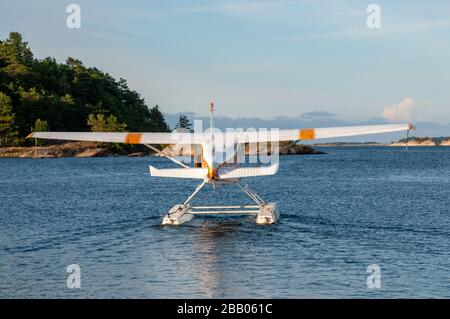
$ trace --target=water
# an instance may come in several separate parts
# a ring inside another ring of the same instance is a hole
[[[161,216],[173,205],[182,201],[195,189],[193,181],[151,178],[148,173],[148,165],[167,167],[167,161],[159,158],[0,159],[0,298],[28,297],[72,298],[87,297],[187,298],[202,297],[231,298],[249,297],[302,298],[368,297],[372,298],[413,297],[450,297],[450,173],[450,148],[414,148],[405,153],[404,149],[378,147],[374,148],[325,148],[329,155],[282,157],[278,176],[247,179],[263,198],[277,202],[282,216],[279,225],[257,226],[251,217],[199,217],[180,227],[160,227]],[[227,186],[223,191],[204,188],[193,204],[237,203],[241,204],[247,200],[234,186]],[[81,267],[81,289],[66,288],[66,266],[75,263]],[[366,284],[367,268],[371,263],[381,266],[381,289],[369,289]]]

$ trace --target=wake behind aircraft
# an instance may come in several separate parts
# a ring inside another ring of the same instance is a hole
[[[202,180],[193,193],[181,204],[175,204],[162,219],[162,225],[179,225],[189,221],[197,214],[247,214],[256,215],[256,224],[272,224],[278,222],[280,215],[275,203],[265,201],[241,179],[248,177],[275,175],[278,169],[278,161],[266,166],[242,167],[241,163],[244,144],[251,144],[270,143],[272,152],[278,154],[276,149],[274,152],[273,146],[280,142],[288,142],[295,143],[320,139],[408,131],[416,129],[412,124],[395,124],[322,128],[311,128],[265,131],[246,131],[240,130],[223,133],[214,129],[214,104],[210,103],[210,130],[203,132],[173,132],[169,133],[149,132],[33,132],[26,138],[75,141],[84,141],[108,143],[143,144],[163,156],[169,159],[182,168],[176,168],[158,169],[152,166],[149,167],[151,176],[157,177],[198,179]],[[256,205],[223,206],[192,206],[191,202],[195,196],[206,184],[219,185],[236,185],[254,201]],[[189,166],[175,157],[165,153],[154,146],[163,144],[176,145],[193,145],[195,150],[194,158],[199,160],[194,162],[194,166]]]

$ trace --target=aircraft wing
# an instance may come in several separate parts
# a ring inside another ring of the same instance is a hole
[[[311,140],[329,138],[353,136],[397,132],[416,129],[412,124],[386,124],[384,125],[354,126],[326,128],[314,128],[283,130],[273,131],[269,130],[265,131],[249,131],[235,132],[219,134],[215,133],[215,139],[224,138],[226,142],[245,143],[270,142],[284,141]],[[106,142],[132,144],[201,144],[210,138],[210,133],[191,133],[179,132],[149,133],[127,132],[33,132],[26,138],[32,138],[56,140],[79,141]]]
[[[34,132],[27,136],[27,138],[47,139],[54,140],[80,141],[103,142],[134,144],[200,144],[202,140],[202,134],[176,132],[168,133],[144,133],[122,132]]]
[[[315,128],[297,129],[273,131],[267,130],[267,132],[257,131],[251,132],[247,131],[240,133],[227,133],[227,139],[233,139],[238,143],[274,142],[281,141],[293,141],[300,140],[300,141],[321,139],[328,138],[345,137],[362,135],[366,135],[414,130],[414,126],[410,124],[386,124],[382,125],[354,126],[343,127],[321,128]]]

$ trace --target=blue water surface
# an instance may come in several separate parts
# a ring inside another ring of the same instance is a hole
[[[286,156],[280,158],[280,172],[275,176],[246,179],[265,200],[277,202],[282,218],[279,224],[259,227],[250,216],[198,217],[180,227],[160,226],[161,218],[174,204],[182,202],[194,189],[198,181],[154,178],[149,176],[148,165],[168,167],[167,161],[158,157],[126,158],[0,159],[0,297],[7,298],[130,298],[245,298],[339,298],[450,297],[450,147],[414,148],[406,151],[402,148],[375,147],[371,148],[324,148],[328,155]],[[206,186],[195,200],[194,204],[234,204],[251,203],[235,186],[213,188]],[[77,263],[81,269],[81,289],[68,289],[66,283],[67,277],[66,266]],[[381,289],[370,289],[367,285],[367,266],[378,264],[381,270]]]

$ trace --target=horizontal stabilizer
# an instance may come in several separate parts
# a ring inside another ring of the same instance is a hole
[[[222,179],[227,179],[247,177],[273,175],[278,171],[278,163],[269,166],[261,167],[243,167],[231,169],[225,168],[219,170],[219,177]]]
[[[162,177],[183,178],[200,179],[204,179],[208,173],[208,169],[204,168],[176,168],[162,169],[158,169],[152,166],[149,166],[151,176]]]

